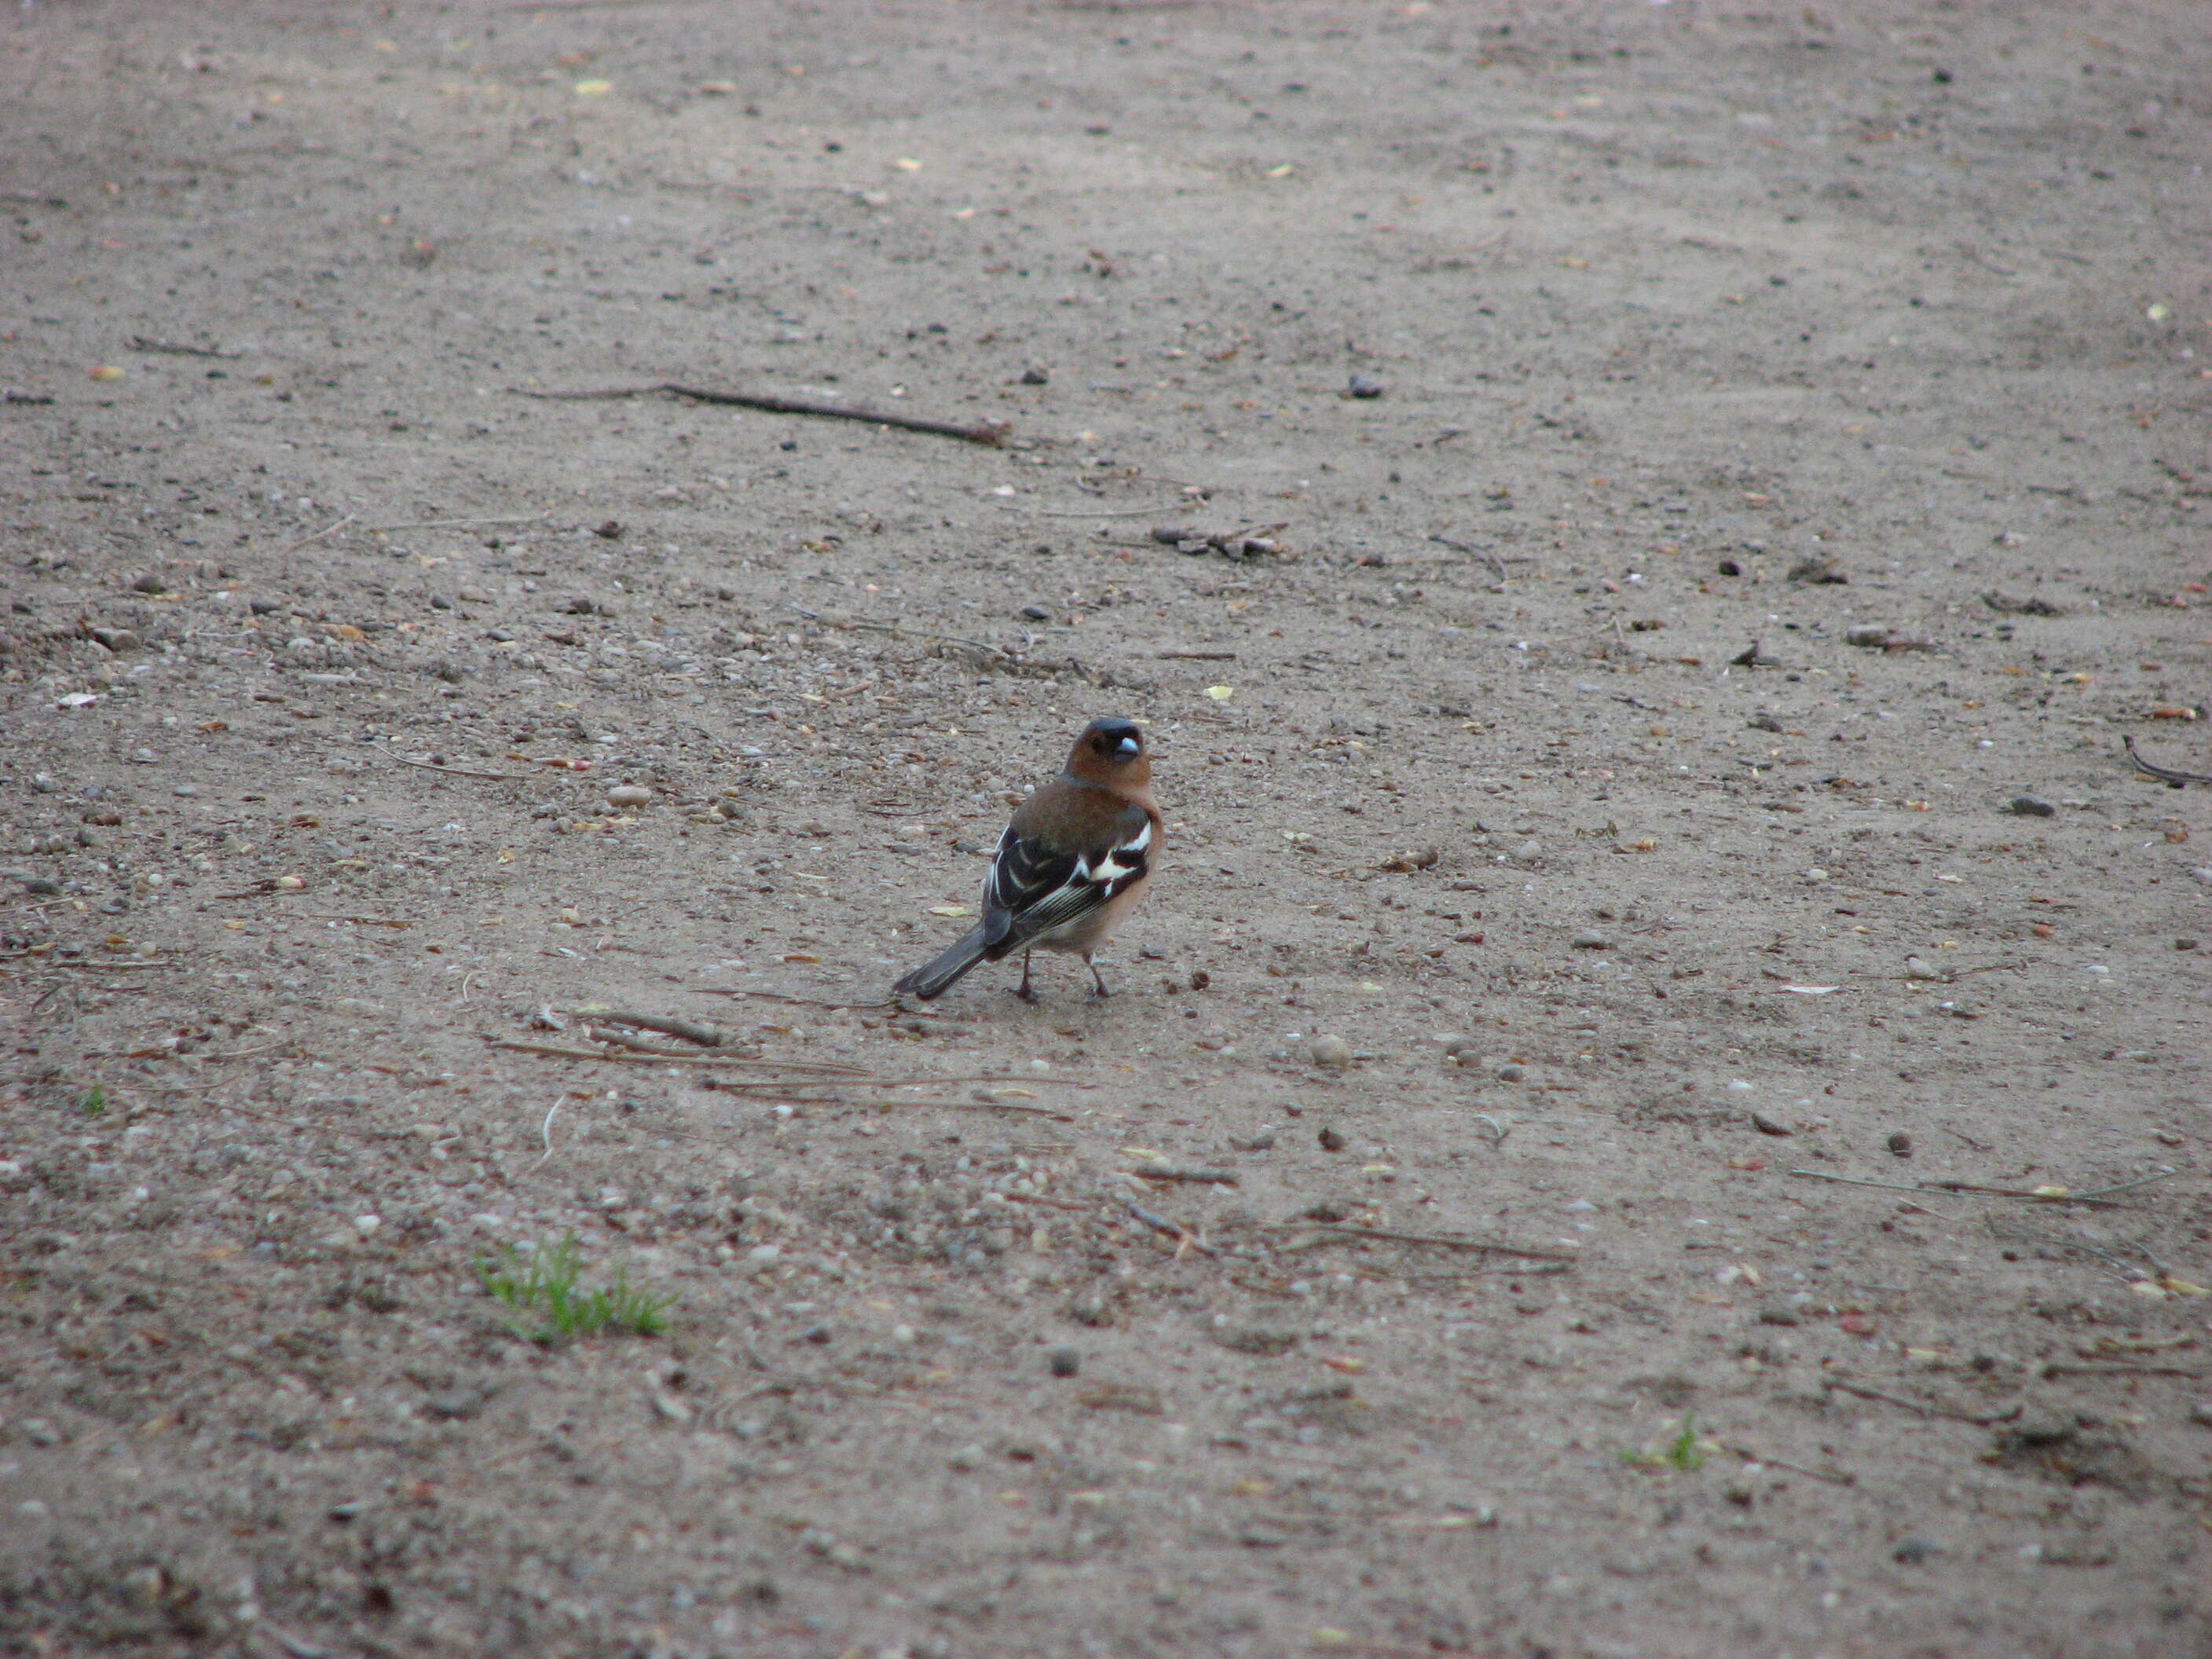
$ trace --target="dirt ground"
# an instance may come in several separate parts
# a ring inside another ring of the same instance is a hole
[[[2128,763],[2209,772],[2212,41],[2191,4],[27,4],[8,8],[0,350],[7,613],[0,617],[0,1626],[8,1652],[1004,1659],[1071,1656],[2115,1656],[2212,1654],[2212,1190],[2207,1184],[2212,813]],[[1157,889],[1106,963],[1111,1000],[1055,958],[1033,1008],[992,968],[927,1007],[887,1005],[889,982],[957,932],[1007,809],[1098,713],[1147,721],[1171,837]],[[668,382],[1010,424],[1005,444],[671,398],[562,403],[520,394]],[[569,1238],[612,1324],[564,1340],[490,1287]]]

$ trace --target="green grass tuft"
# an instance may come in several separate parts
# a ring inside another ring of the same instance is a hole
[[[656,1296],[631,1287],[620,1272],[605,1288],[581,1289],[581,1264],[577,1238],[572,1231],[556,1246],[543,1246],[526,1253],[510,1245],[499,1260],[483,1262],[478,1268],[488,1292],[507,1304],[519,1316],[510,1323],[518,1335],[548,1345],[612,1331],[650,1337],[664,1334],[668,1324],[667,1313],[678,1299],[673,1295]]]
[[[1686,1474],[1702,1468],[1705,1457],[1706,1446],[1698,1435],[1692,1416],[1685,1414],[1678,1431],[1671,1440],[1637,1451],[1623,1451],[1617,1454],[1621,1462],[1632,1467],[1652,1470],[1669,1469]]]
[[[103,1085],[95,1084],[78,1097],[75,1107],[80,1115],[88,1118],[97,1118],[104,1114],[107,1103]]]

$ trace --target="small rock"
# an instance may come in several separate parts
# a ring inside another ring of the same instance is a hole
[[[1802,879],[1808,884],[1818,884],[1829,880],[1829,872],[1824,868],[1814,867],[1805,870]]]
[[[423,1408],[430,1415],[445,1420],[465,1420],[480,1414],[485,1402],[484,1395],[477,1389],[462,1387],[434,1391],[424,1397]]]
[[[23,888],[29,894],[39,896],[58,896],[61,890],[59,884],[52,878],[34,876],[20,878]]]
[[[1186,527],[1161,526],[1153,528],[1149,533],[1154,542],[1167,545],[1178,545],[1185,542],[1201,539],[1195,532]]]
[[[1514,857],[1522,863],[1533,863],[1541,857],[1543,849],[1540,842],[1532,838],[1522,842],[1515,849]]]
[[[1526,1078],[1526,1067],[1519,1063],[1509,1062],[1499,1066],[1497,1069],[1496,1075],[1498,1080],[1504,1082],[1519,1082]]]
[[[160,1565],[148,1565],[135,1568],[123,1577],[120,1586],[127,1601],[138,1607],[149,1609],[159,1606],[167,1586],[167,1576]]]
[[[1771,713],[1762,712],[1749,718],[1746,722],[1748,728],[1779,734],[1784,729],[1779,719]]]
[[[1033,365],[1024,369],[1020,378],[1020,384],[1032,386],[1042,386],[1048,384],[1050,377],[1048,370],[1042,367]]]
[[[2174,942],[2174,948],[2179,951],[2193,951],[2198,948],[2200,941],[2197,938],[2186,936],[2177,938]]]
[[[1913,1143],[1910,1134],[1903,1131],[1893,1132],[1887,1138],[1886,1144],[1888,1151],[1894,1156],[1902,1158],[1910,1158],[1913,1154]]]
[[[1349,1067],[1352,1060],[1352,1049],[1343,1037],[1332,1035],[1321,1035],[1312,1039],[1309,1051],[1314,1064],[1326,1070],[1342,1071]]]
[[[1576,932],[1571,941],[1571,948],[1582,950],[1604,951],[1612,948],[1612,941],[1605,933],[1594,929],[1584,929]]]
[[[1799,561],[1787,572],[1787,580],[1810,585],[1845,585],[1850,580],[1832,558],[1814,554]]]
[[[1739,562],[1730,557],[1719,560],[1716,568],[1718,574],[1723,576],[1735,577],[1742,575],[1742,569]]]
[[[2056,808],[2051,802],[2029,793],[2022,793],[2014,797],[2007,810],[2016,816],[2049,817],[2055,815]]]
[[[607,799],[611,805],[618,808],[632,808],[643,806],[650,803],[653,798],[653,791],[646,786],[626,783],[614,787],[608,791]]]
[[[1893,638],[1893,630],[1887,627],[1877,625],[1855,625],[1847,629],[1844,638],[1849,645],[1862,648],[1879,649],[1887,647]]]
[[[1792,1136],[1795,1133],[1790,1127],[1755,1111],[1751,1114],[1751,1121],[1756,1131],[1767,1135],[1784,1138]]]
[[[1048,608],[1040,605],[1030,604],[1020,606],[1018,615],[1023,619],[1034,622],[1046,622],[1049,620],[1051,613]]]
[[[1776,1303],[1762,1308],[1758,1314],[1759,1322],[1764,1324],[1785,1327],[1794,1327],[1801,1324],[1801,1316],[1796,1310],[1785,1303]]]
[[[1333,1127],[1323,1126],[1317,1133],[1316,1140],[1322,1150],[1332,1152],[1341,1152],[1348,1144],[1345,1136]]]
[[[1904,1565],[1920,1565],[1941,1553],[1941,1547],[1932,1540],[1919,1534],[1909,1534],[1899,1541],[1893,1552],[1893,1559]]]
[[[2199,1426],[2212,1428],[2212,1399],[2201,1399],[2191,1403],[2189,1413],[2190,1421]]]
[[[1057,1377],[1073,1377],[1079,1373],[1082,1358],[1078,1350],[1068,1346],[1053,1349],[1048,1358],[1048,1366],[1051,1376]]]
[[[1354,374],[1350,378],[1347,388],[1349,396],[1357,399],[1374,399],[1382,396],[1386,388],[1382,382],[1364,374]]]
[[[143,641],[137,632],[129,629],[94,627],[90,629],[91,635],[96,641],[112,652],[118,654],[143,648]]]
[[[980,1467],[984,1460],[984,1450],[980,1445],[972,1444],[957,1449],[949,1455],[946,1461],[948,1467],[957,1472],[970,1472]]]

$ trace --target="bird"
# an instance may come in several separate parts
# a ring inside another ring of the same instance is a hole
[[[969,933],[936,958],[897,981],[893,993],[930,1000],[949,989],[979,963],[1022,952],[1024,974],[1015,994],[1030,1003],[1039,1000],[1031,982],[1030,953],[1038,949],[1079,955],[1092,973],[1097,998],[1111,996],[1094,955],[1141,896],[1164,847],[1165,825],[1150,790],[1151,760],[1142,730],[1129,719],[1094,719],[1078,736],[1062,772],[1035,790],[1017,809],[996,849],[981,890],[981,919]]]

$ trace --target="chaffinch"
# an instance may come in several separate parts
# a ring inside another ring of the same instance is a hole
[[[1139,900],[1164,844],[1164,824],[1150,791],[1150,759],[1140,729],[1127,719],[1106,718],[1092,721],[1079,736],[1062,772],[1037,789],[1018,808],[996,850],[983,886],[981,922],[935,960],[901,978],[893,992],[928,1000],[944,993],[977,964],[1022,951],[1024,965],[1017,996],[1036,1001],[1030,981],[1030,952],[1038,948],[1080,955],[1092,972],[1098,998],[1110,995],[1094,962],[1095,952]]]

